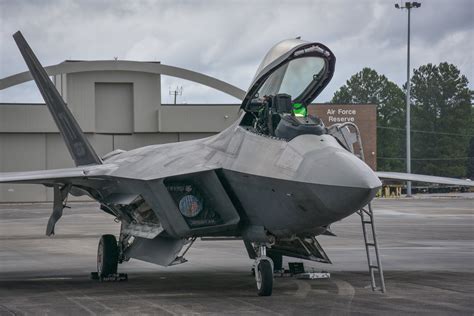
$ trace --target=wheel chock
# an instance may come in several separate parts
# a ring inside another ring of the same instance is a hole
[[[100,275],[96,272],[91,272],[90,277],[93,280],[97,280],[101,282],[117,282],[128,281],[128,274],[126,273],[122,273],[112,274],[105,276],[98,276]]]

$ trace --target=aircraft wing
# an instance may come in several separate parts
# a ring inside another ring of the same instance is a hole
[[[116,168],[115,165],[104,165],[96,165],[72,168],[46,170],[19,172],[10,172],[0,173],[0,183],[13,183],[36,184],[41,184],[54,188],[53,210],[48,222],[45,235],[49,236],[54,235],[55,225],[62,215],[65,205],[65,201],[69,193],[73,194],[73,187],[80,188],[91,188],[102,185],[96,182],[108,179],[107,175]],[[85,194],[84,190],[79,195]],[[78,189],[75,190],[77,195]]]
[[[414,174],[403,173],[391,172],[375,172],[378,177],[382,180],[386,179],[393,180],[410,181],[419,182],[434,183],[450,185],[461,186],[474,186],[474,181],[453,178],[433,176]]]
[[[73,184],[74,180],[72,179],[81,179],[93,177],[98,177],[106,175],[111,171],[116,168],[112,165],[96,165],[92,166],[88,166],[72,168],[32,171],[18,172],[10,172],[0,173],[0,183],[15,183],[38,184],[50,185],[57,184]]]

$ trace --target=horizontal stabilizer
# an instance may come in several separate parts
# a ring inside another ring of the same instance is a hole
[[[36,57],[21,33],[18,31],[13,36],[33,78],[45,101],[76,165],[77,166],[96,164],[102,164],[101,160],[95,152],[68,108],[46,72]]]
[[[474,186],[474,181],[453,178],[433,176],[415,174],[391,172],[376,172],[376,175],[381,179],[408,181],[420,182],[431,183],[443,184],[457,186]]]

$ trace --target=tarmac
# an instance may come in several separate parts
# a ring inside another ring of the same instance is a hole
[[[334,264],[326,265],[304,261],[305,267],[332,273],[330,279],[302,280],[289,277],[275,279],[272,297],[260,297],[256,296],[255,281],[250,272],[252,261],[248,257],[241,241],[197,241],[185,257],[190,261],[181,265],[165,268],[135,260],[119,265],[119,272],[128,273],[129,281],[100,283],[89,278],[90,273],[96,269],[96,252],[99,235],[109,233],[118,234],[119,226],[112,217],[98,210],[97,203],[72,203],[56,227],[56,235],[51,238],[44,235],[52,204],[0,204],[0,315],[256,315],[305,315],[386,314],[474,315],[474,203],[473,194],[451,196],[442,195],[410,199],[377,199],[373,203],[387,290],[384,294],[371,290],[360,220],[356,213],[331,227],[338,237],[322,236],[317,238]]]

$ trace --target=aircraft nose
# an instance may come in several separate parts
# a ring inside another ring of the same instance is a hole
[[[339,213],[341,218],[349,215],[367,204],[374,198],[382,183],[370,167],[357,157],[349,152],[335,148],[328,148],[322,152],[308,153],[303,162],[300,171],[307,170],[300,175],[305,183],[313,183],[312,192],[326,207],[326,209],[332,213]]]
[[[340,171],[333,174],[334,184],[341,184],[344,186],[358,187],[372,190],[380,188],[382,184],[380,180],[369,166],[363,161],[356,156],[346,151],[335,151],[331,160],[332,168],[334,169],[339,165]]]
[[[301,177],[307,182],[315,183],[333,186],[338,186],[359,188],[368,189],[378,189],[382,184],[372,169],[363,161],[354,155],[344,150],[332,148],[328,148],[323,152],[315,152],[307,154],[302,163],[299,169]]]

